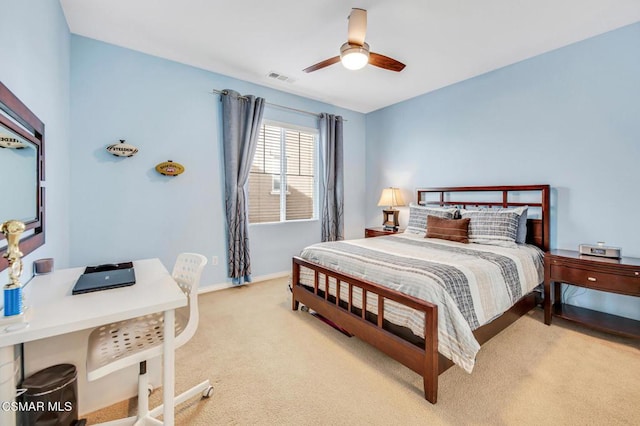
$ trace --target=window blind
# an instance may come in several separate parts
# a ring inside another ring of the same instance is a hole
[[[281,126],[263,124],[261,129],[249,179],[249,223],[281,222],[290,220],[313,219],[315,214],[316,188],[317,138],[315,134]]]

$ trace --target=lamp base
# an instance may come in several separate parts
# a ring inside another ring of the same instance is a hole
[[[383,225],[385,230],[397,231],[399,227],[399,223],[398,218],[399,214],[399,210],[391,209],[384,209],[383,212]]]

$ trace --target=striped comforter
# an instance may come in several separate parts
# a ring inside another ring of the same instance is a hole
[[[522,297],[543,281],[543,252],[534,246],[526,245],[510,248],[478,244],[465,244],[436,239],[431,239],[405,233],[382,237],[315,244],[304,249],[300,255],[304,259],[337,271],[381,285],[438,305],[438,324],[439,352],[470,373],[473,369],[476,355],[480,347],[472,332],[503,313]],[[416,335],[424,338],[424,314],[392,301],[385,301],[385,319],[397,325],[407,327]],[[313,272],[307,268],[301,268],[301,283],[313,286]],[[367,300],[367,310],[377,313],[377,299],[371,294]],[[354,287],[353,304],[362,309],[361,291]],[[341,286],[340,298],[346,301],[348,296],[347,286]],[[335,282],[330,281],[329,293],[335,296]],[[324,276],[318,286],[324,291]]]

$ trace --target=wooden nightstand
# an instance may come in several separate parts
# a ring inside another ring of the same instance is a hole
[[[640,259],[625,257],[618,259],[611,259],[582,255],[575,251],[563,250],[552,250],[545,254],[544,308],[545,324],[550,325],[553,315],[588,326],[595,329],[633,338],[640,338],[640,321],[630,319],[562,303],[560,282],[591,289],[633,296],[640,297]],[[555,297],[551,298],[551,287]]]
[[[390,235],[404,232],[404,228],[400,228],[396,231],[390,230],[385,230],[384,227],[369,227],[365,229],[365,238],[377,237],[379,236]]]

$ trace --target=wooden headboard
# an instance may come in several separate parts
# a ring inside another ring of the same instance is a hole
[[[530,210],[540,209],[540,219],[527,219],[527,243],[535,245],[545,251],[549,251],[550,235],[550,185],[525,185],[523,186],[480,186],[421,188],[417,189],[417,203],[423,205],[456,206],[461,208],[474,207],[506,207],[529,206]],[[525,194],[535,197],[532,199],[527,197],[527,201],[510,201],[509,194]]]

